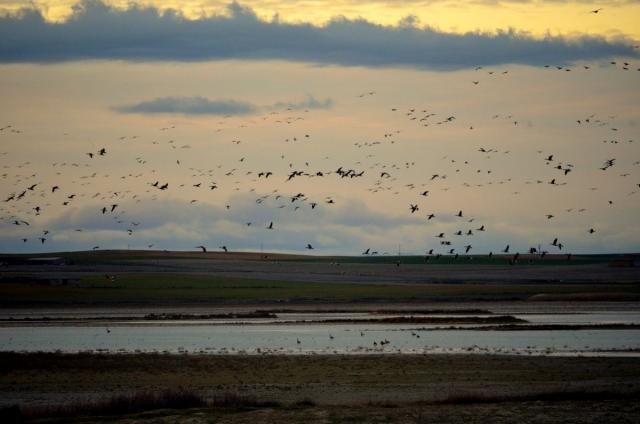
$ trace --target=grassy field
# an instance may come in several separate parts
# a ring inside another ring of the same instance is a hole
[[[467,355],[301,356],[211,356],[185,355],[12,354],[2,353],[0,357],[0,398],[3,406],[19,404],[27,408],[44,407],[48,405],[80,405],[95,402],[111,403],[116,395],[143,393],[143,401],[151,394],[185,389],[211,406],[182,411],[174,409],[107,418],[75,417],[73,422],[226,422],[230,423],[307,421],[317,423],[378,422],[426,423],[440,417],[440,422],[481,422],[480,415],[491,422],[559,422],[587,414],[581,422],[597,422],[596,417],[608,422],[614,417],[621,422],[636,422],[640,414],[640,363],[634,358],[574,358]]]
[[[354,405],[289,405],[265,407],[242,406],[178,409],[168,408],[124,415],[89,416],[75,414],[62,418],[51,418],[34,421],[40,423],[71,423],[78,424],[101,423],[137,424],[172,424],[176,423],[205,424],[217,423],[225,424],[286,423],[324,424],[430,424],[434,423],[445,424],[484,424],[488,423],[505,424],[562,424],[578,422],[584,424],[623,423],[636,423],[640,414],[637,399],[624,399],[572,400],[551,402],[508,400],[490,403],[448,404],[415,403],[406,405],[393,403],[369,403]]]
[[[631,295],[640,296],[640,285],[634,284],[421,284],[376,284],[318,283],[245,279],[227,277],[157,273],[118,274],[115,280],[99,276],[83,277],[78,285],[58,286],[28,284],[23,282],[13,282],[8,278],[0,284],[0,298],[4,304],[30,303],[89,303],[112,302],[226,302],[308,302],[391,301],[425,301],[444,297],[449,298],[472,299],[476,298],[525,299],[536,294],[586,294],[590,293]]]

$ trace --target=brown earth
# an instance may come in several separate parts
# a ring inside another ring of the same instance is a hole
[[[99,398],[107,394],[139,390],[160,390],[183,387],[207,396],[230,392],[235,392],[285,403],[308,399],[320,404],[357,403],[372,401],[404,402],[441,400],[448,396],[463,393],[482,393],[496,395],[511,395],[566,390],[591,390],[640,391],[640,360],[635,358],[559,357],[530,357],[486,355],[380,355],[232,356],[138,354],[71,354],[37,353],[32,354],[0,353],[0,398],[3,404],[37,404]]]

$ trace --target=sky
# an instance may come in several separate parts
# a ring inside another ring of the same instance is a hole
[[[464,253],[472,254],[528,252],[532,246],[553,253],[640,252],[640,27],[640,1],[406,1],[267,1],[245,2],[203,1],[0,1],[0,252],[49,252],[98,248],[195,250],[196,246],[234,250],[358,255],[367,249],[384,254]]]

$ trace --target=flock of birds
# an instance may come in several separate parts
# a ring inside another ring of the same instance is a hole
[[[283,143],[308,146],[309,160],[298,161],[281,153],[279,169],[262,167],[258,157],[243,156],[208,168],[188,166],[190,145],[178,143],[172,135],[179,129],[174,124],[158,128],[159,135],[150,140],[137,135],[126,135],[89,151],[68,152],[69,161],[49,163],[52,176],[45,178],[41,169],[29,161],[14,163],[10,151],[0,152],[3,169],[0,179],[4,196],[0,205],[0,227],[19,227],[21,243],[44,245],[56,239],[57,231],[64,231],[66,241],[75,233],[91,232],[91,228],[56,229],[56,220],[74,210],[90,208],[95,211],[93,219],[109,219],[111,232],[122,232],[139,246],[156,247],[157,241],[138,239],[139,230],[145,228],[145,217],[137,203],[153,209],[153,201],[171,198],[176,193],[192,197],[184,200],[184,207],[201,203],[210,204],[211,195],[226,189],[227,196],[219,207],[244,227],[272,233],[287,225],[287,219],[273,212],[278,210],[310,212],[334,207],[341,199],[358,196],[355,190],[364,188],[362,195],[405,194],[415,198],[407,203],[406,214],[410,217],[419,216],[426,225],[440,220],[458,225],[455,231],[436,231],[426,245],[436,245],[424,251],[426,261],[444,255],[456,258],[474,253],[473,238],[491,230],[491,222],[481,222],[464,208],[444,213],[433,210],[432,197],[451,188],[438,186],[457,174],[484,176],[483,183],[464,181],[461,186],[470,188],[509,184],[514,177],[498,178],[497,161],[486,167],[474,167],[474,158],[508,158],[512,151],[484,146],[474,146],[465,160],[448,154],[442,157],[442,169],[437,172],[420,172],[421,166],[416,159],[396,163],[383,160],[384,154],[376,153],[379,148],[393,149],[401,143],[403,132],[418,127],[463,127],[474,132],[476,126],[463,123],[463,117],[419,107],[386,107],[390,121],[403,122],[404,128],[390,130],[374,140],[354,142],[350,148],[360,159],[349,162],[339,154],[333,159],[317,146],[313,134],[307,129],[283,138]],[[629,196],[638,194],[640,184],[626,182],[632,174],[636,179],[640,158],[614,158],[616,144],[628,144],[636,141],[622,136],[625,131],[612,115],[594,114],[576,117],[575,126],[602,128],[612,135],[604,140],[593,140],[611,146],[611,155],[602,159],[602,165],[593,172],[613,172],[623,160],[627,167],[620,175],[620,184],[627,187]],[[553,152],[537,150],[539,156],[530,159],[545,165],[549,172],[540,178],[528,179],[523,183],[552,187],[579,183],[570,179],[577,166]],[[290,110],[272,111],[258,119],[286,127],[286,132],[303,125],[309,111]],[[134,170],[120,175],[115,162],[102,163],[122,148],[122,143],[139,148],[139,154],[129,160]],[[265,211],[252,215],[261,217],[259,222],[245,219],[250,215],[235,207],[231,194],[242,191],[252,197],[255,208]],[[558,236],[541,246],[529,247],[528,253],[543,257],[549,253],[565,253],[568,247]],[[349,187],[345,196],[338,193],[320,196],[307,194],[291,187],[322,187],[328,179],[332,180],[327,186]],[[28,130],[8,124],[0,127],[3,145],[19,140]],[[509,114],[490,114],[487,118],[515,127],[526,121]],[[228,136],[228,129],[220,128],[227,152],[250,141]],[[510,242],[506,241],[499,253],[512,255],[511,262],[517,262],[520,252],[513,252]],[[375,247],[362,246],[361,255],[375,255],[389,253]],[[403,174],[410,171],[424,174],[421,182],[403,180]],[[375,91],[354,95],[361,103],[377,95]],[[318,239],[300,244],[299,249],[315,250],[318,243]],[[623,71],[631,69],[630,63],[610,61],[611,65]],[[584,228],[584,236],[594,235],[598,230],[595,225]],[[569,207],[566,213],[584,213],[586,208]],[[217,249],[223,252],[232,251],[225,240]],[[497,71],[489,70],[488,75],[507,75],[509,70]],[[546,65],[564,72],[572,71],[571,67]],[[210,250],[205,243],[193,247],[204,252]],[[173,168],[168,172],[157,167],[161,162]],[[88,241],[87,248],[100,249],[100,244]],[[543,215],[548,222],[557,216],[556,212]],[[471,80],[472,86],[481,86],[482,78]],[[102,191],[93,187],[98,180],[100,187],[110,187]],[[479,65],[475,70],[480,76],[485,70]],[[156,157],[152,148],[161,148],[160,154]],[[614,200],[606,199],[607,205],[614,206]],[[173,158],[171,165],[166,163],[167,156]],[[240,127],[249,126],[252,122],[243,122]],[[315,226],[310,215],[308,226]],[[172,173],[182,178],[169,177]],[[592,67],[584,65],[585,72]]]

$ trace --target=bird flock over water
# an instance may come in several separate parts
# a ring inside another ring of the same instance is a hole
[[[121,233],[133,245],[153,249],[166,249],[144,231],[149,225],[142,211],[162,207],[162,200],[178,199],[182,209],[215,204],[245,233],[244,240],[266,240],[289,224],[291,213],[304,214],[307,228],[313,228],[315,216],[340,205],[345,199],[389,195],[408,200],[404,209],[406,217],[419,219],[428,228],[436,228],[439,221],[455,226],[454,230],[433,230],[425,243],[425,260],[493,252],[477,252],[473,240],[492,231],[492,220],[474,215],[473,206],[465,207],[464,191],[460,196],[459,207],[449,211],[437,209],[438,194],[454,189],[446,182],[464,175],[460,188],[479,189],[518,183],[517,197],[526,186],[541,186],[550,190],[569,185],[583,188],[585,182],[573,177],[579,167],[573,158],[564,157],[562,151],[537,150],[528,160],[545,166],[546,174],[537,176],[507,175],[501,168],[517,150],[469,143],[464,155],[438,151],[429,153],[441,157],[439,170],[424,168],[417,156],[404,161],[387,161],[383,149],[402,149],[403,136],[407,131],[454,128],[472,133],[480,130],[484,122],[471,122],[462,114],[438,111],[431,107],[384,105],[381,112],[397,126],[372,139],[355,141],[341,148],[350,154],[322,149],[322,142],[304,122],[316,111],[285,108],[242,120],[225,116],[215,129],[216,147],[212,150],[178,141],[179,125],[169,124],[157,128],[155,136],[125,134],[92,148],[66,152],[68,160],[50,162],[44,167],[31,161],[16,162],[12,150],[0,151],[2,199],[0,205],[0,228],[11,232],[25,246],[45,246],[57,240],[79,240],[92,250],[110,247],[100,245],[100,235],[88,227],[70,228],[64,217],[90,210],[91,219],[108,223],[109,236]],[[585,146],[600,144],[607,149],[599,165],[588,171],[596,173],[616,173],[617,183],[626,196],[636,200],[640,189],[640,149],[633,150],[638,156],[619,157],[618,145],[636,146],[637,129],[605,113],[594,113],[576,117],[571,124],[574,128],[598,130]],[[278,164],[264,162],[258,140],[246,139],[234,133],[228,122],[239,122],[238,129],[260,124],[283,129]],[[469,86],[470,91],[481,89],[487,78],[509,78],[513,69],[487,69],[477,66],[472,81],[458,81]],[[533,132],[528,118],[487,111],[485,121]],[[570,255],[567,244],[560,236],[522,252],[543,257],[549,253]],[[4,146],[19,142],[31,129],[0,122],[0,140]],[[577,206],[546,208],[541,204],[540,219],[552,224],[560,214],[585,214],[589,209]],[[237,248],[224,238],[211,247],[204,238],[193,245],[193,250],[229,252]],[[544,65],[545,72],[597,72],[596,65],[566,66]],[[208,167],[192,166],[198,156],[209,155],[216,161],[216,150],[224,150],[227,157]],[[362,246],[355,254],[368,256],[388,254],[388,246]],[[640,66],[627,62],[610,61],[607,66],[618,72],[640,71]],[[237,192],[250,197],[257,212],[245,213],[246,205],[233,204]],[[612,209],[618,205],[597,187],[588,187],[598,199]],[[377,94],[376,90],[349,94],[357,102],[371,102]],[[309,251],[324,248],[318,238],[301,242],[297,249]],[[513,251],[511,240],[505,240],[501,252],[517,262],[520,253]],[[584,237],[592,237],[600,233],[596,217],[583,230]],[[286,150],[291,146],[306,153],[306,158],[301,160]],[[318,187],[326,187],[336,192],[317,195]],[[421,175],[420,180],[408,179],[408,173]],[[122,158],[130,150],[138,152],[133,157]],[[255,145],[255,152],[240,148]]]

